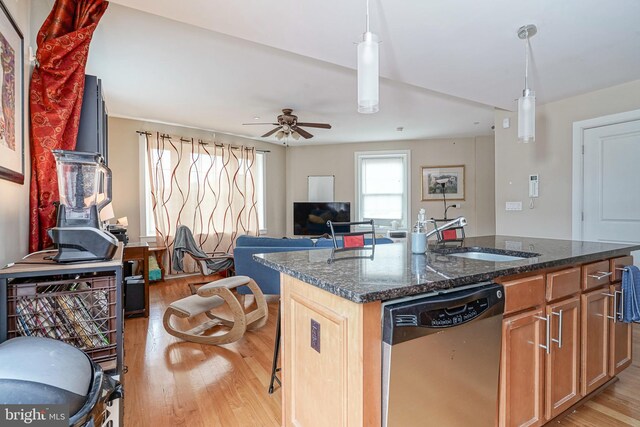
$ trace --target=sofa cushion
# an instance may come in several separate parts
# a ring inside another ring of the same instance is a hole
[[[280,273],[277,271],[259,263],[252,258],[254,254],[295,251],[312,250],[316,248],[311,247],[270,247],[260,246],[250,247],[236,246],[234,253],[234,258],[236,274],[252,277],[264,294],[280,294]],[[237,288],[240,294],[246,294],[250,292],[248,287],[244,286]],[[288,238],[283,241],[289,241]]]
[[[289,247],[287,248],[304,247],[308,248],[314,246],[313,241],[307,238],[286,239],[282,238],[260,237],[243,235],[236,239],[236,247]]]

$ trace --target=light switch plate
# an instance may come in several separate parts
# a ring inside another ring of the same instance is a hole
[[[502,125],[503,129],[506,129],[510,127],[510,119],[508,118],[504,118],[503,121]]]
[[[505,206],[505,210],[508,211],[521,211],[522,209],[522,202],[520,201],[516,201],[518,202],[506,202]]]

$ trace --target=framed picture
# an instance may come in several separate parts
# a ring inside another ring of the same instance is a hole
[[[465,200],[465,165],[455,165],[453,166],[426,166],[422,167],[422,201],[443,200],[443,190],[447,200]]]
[[[22,34],[2,1],[0,1],[0,80],[1,84],[0,93],[0,178],[12,181],[24,185],[24,89],[24,40]]]

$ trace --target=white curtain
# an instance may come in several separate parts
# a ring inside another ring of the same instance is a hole
[[[165,269],[171,272],[172,244],[178,225],[185,225],[191,229],[196,240],[205,252],[222,251],[231,253],[237,237],[244,234],[258,235],[259,230],[255,182],[256,153],[254,148],[208,143],[199,140],[178,138],[167,135],[156,134],[155,139],[147,137],[147,158],[150,175],[152,203],[157,240],[168,248]],[[195,264],[185,261],[185,271],[195,271]]]

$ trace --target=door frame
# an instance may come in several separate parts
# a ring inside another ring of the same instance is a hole
[[[572,240],[583,240],[583,222],[582,218],[584,189],[583,188],[583,174],[584,176],[583,156],[584,134],[586,130],[611,125],[640,120],[640,109],[626,112],[620,113],[579,121],[573,122],[572,173]]]

